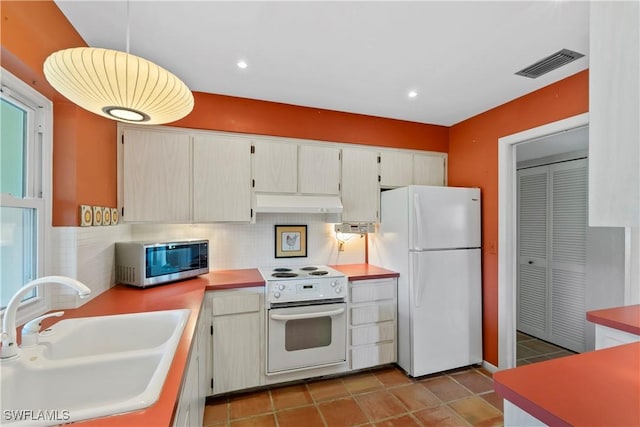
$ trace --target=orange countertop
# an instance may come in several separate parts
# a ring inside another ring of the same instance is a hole
[[[546,424],[556,426],[640,426],[640,343],[633,343],[522,366],[517,368],[496,372],[493,377],[495,390],[506,399]]]
[[[127,286],[117,285],[101,294],[77,309],[66,309],[63,317],[43,320],[43,329],[63,319],[140,312],[188,308],[191,312],[179,343],[158,401],[147,408],[138,411],[81,421],[72,424],[86,427],[109,426],[113,427],[158,426],[170,426],[172,421],[181,389],[182,381],[205,291],[210,291],[259,286],[264,286],[265,282],[257,269],[239,269],[235,270],[216,270],[198,277],[180,282],[143,289]],[[350,280],[361,280],[388,277],[398,277],[397,273],[367,264],[333,266],[348,276]]]
[[[629,306],[625,306],[591,311],[587,312],[587,320],[593,323],[638,335],[640,335],[640,305],[631,305]]]
[[[343,273],[348,277],[350,281],[366,280],[375,279],[399,277],[399,273],[388,270],[369,264],[346,264],[342,265],[331,265],[331,267]]]
[[[200,276],[208,281],[206,290],[232,289],[237,288],[259,286],[264,286],[265,282],[262,276],[257,269],[242,269],[238,270],[219,270],[213,271],[206,275]],[[331,267],[343,273],[352,281],[399,277],[399,273],[368,264],[346,264],[342,265],[331,265]]]
[[[206,288],[206,290],[213,290],[230,289],[246,287],[263,286],[265,285],[264,279],[257,269],[238,269],[236,270],[218,270],[212,271],[206,275],[200,276],[208,281]]]

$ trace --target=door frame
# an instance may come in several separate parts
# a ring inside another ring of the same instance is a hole
[[[517,231],[517,202],[516,145],[589,125],[589,112],[578,115],[502,137],[498,139],[498,261],[498,369],[512,368],[516,366],[516,311]]]

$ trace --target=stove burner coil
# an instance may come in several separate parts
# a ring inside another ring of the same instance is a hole
[[[299,274],[288,272],[277,272],[273,274],[270,276],[277,278],[291,278],[299,276],[297,275]]]
[[[321,270],[319,271],[313,271],[309,273],[309,275],[318,276],[328,275],[327,274],[329,273],[326,271]]]
[[[276,272],[289,272],[293,271],[289,268],[279,267],[281,268],[274,268],[273,271]]]
[[[314,271],[318,269],[318,267],[312,266],[306,266],[308,267],[304,267],[300,268],[300,270],[305,271]]]

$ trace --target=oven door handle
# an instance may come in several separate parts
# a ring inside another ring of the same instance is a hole
[[[270,313],[270,318],[274,320],[283,320],[281,321],[293,320],[306,319],[322,317],[329,317],[338,315],[344,313],[344,307],[339,309],[322,312],[305,313],[288,315],[274,314]]]

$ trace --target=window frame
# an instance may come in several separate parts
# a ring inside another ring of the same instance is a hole
[[[50,100],[4,68],[0,67],[0,88],[1,96],[10,102],[29,112],[27,119],[26,173],[23,198],[17,198],[7,194],[0,194],[0,202],[3,207],[35,208],[37,237],[36,258],[36,278],[49,274],[51,247],[52,189],[53,104]],[[16,323],[21,324],[48,311],[51,304],[51,298],[44,286],[38,286],[36,296],[20,304],[17,314]],[[0,313],[4,316],[4,308]]]

